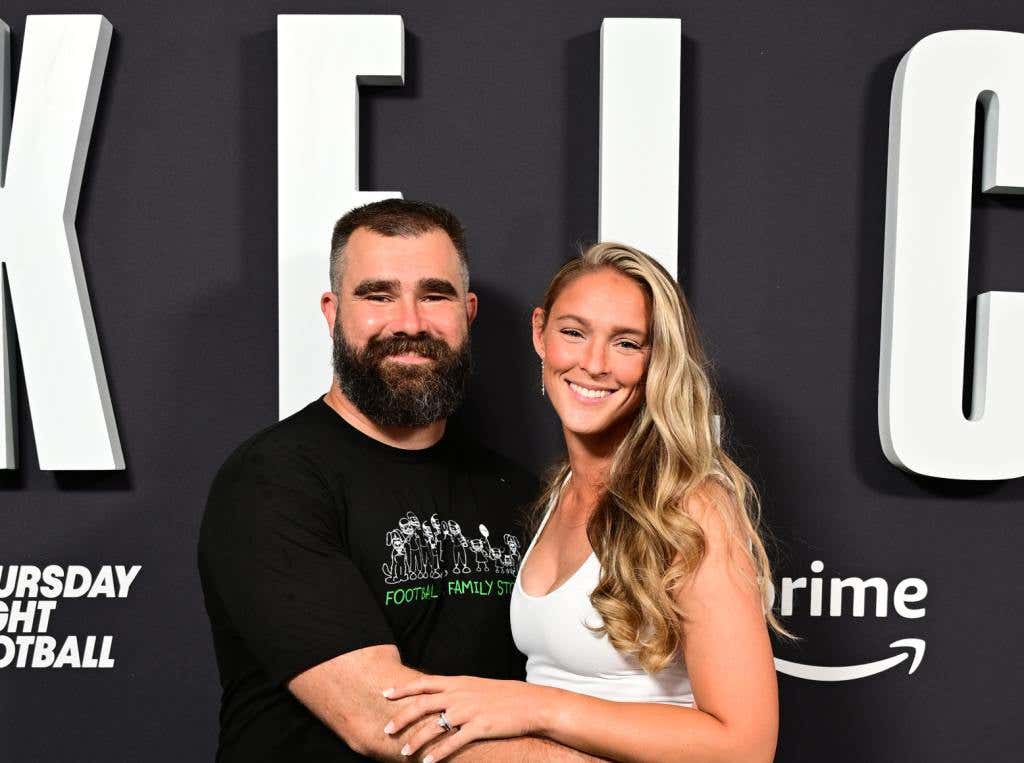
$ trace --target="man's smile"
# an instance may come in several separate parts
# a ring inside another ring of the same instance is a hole
[[[432,359],[429,358],[414,352],[407,352],[399,354],[387,356],[386,360],[406,364],[420,364],[432,362]]]

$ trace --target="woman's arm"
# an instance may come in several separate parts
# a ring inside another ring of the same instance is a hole
[[[752,582],[755,574],[738,539],[731,537],[721,516],[706,498],[696,498],[688,509],[705,532],[708,551],[696,573],[675,596],[687,616],[683,654],[699,710],[656,703],[613,702],[563,690],[515,682],[502,682],[463,677],[447,678],[427,676],[392,694],[394,698],[420,693],[416,703],[395,717],[395,730],[415,718],[444,709],[451,725],[463,727],[458,732],[441,735],[441,729],[428,729],[410,739],[410,753],[429,743],[424,760],[438,761],[473,739],[501,736],[540,735],[591,754],[618,761],[683,761],[687,763],[766,763],[774,757],[778,723],[777,679],[760,597]]]
[[[699,710],[664,705],[608,702],[566,691],[542,706],[549,717],[540,719],[542,726],[539,733],[561,743],[602,756],[625,761],[665,761],[751,763],[766,763],[774,758],[778,725],[777,678],[760,596],[754,585],[755,573],[741,545],[742,541],[731,536],[721,515],[706,498],[698,498],[689,505],[689,512],[705,533],[707,552],[697,572],[675,596],[686,616],[683,655]],[[718,500],[728,500],[723,492]]]

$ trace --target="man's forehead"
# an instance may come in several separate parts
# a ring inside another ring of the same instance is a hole
[[[368,279],[377,280],[398,281],[403,284],[414,285],[425,279],[447,279],[457,286],[461,283],[459,255],[450,237],[442,230],[432,230],[417,236],[386,236],[361,228],[354,231],[345,248],[344,283],[350,287]]]

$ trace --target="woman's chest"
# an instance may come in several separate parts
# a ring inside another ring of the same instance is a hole
[[[533,596],[544,596],[559,588],[575,574],[593,553],[584,525],[556,522],[553,516],[543,529],[527,558],[520,576],[520,583],[527,594]]]

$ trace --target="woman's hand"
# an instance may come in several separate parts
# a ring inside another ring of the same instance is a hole
[[[436,721],[442,711],[453,729],[450,733],[437,723],[424,724],[409,740],[402,753],[410,755],[440,737],[423,759],[424,763],[436,763],[470,742],[486,738],[510,738],[530,735],[536,731],[543,689],[520,681],[485,679],[467,676],[424,676],[407,684],[384,691],[384,696],[391,700],[413,697],[391,720],[385,728],[385,733],[394,734],[426,716],[434,716]]]

